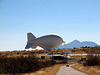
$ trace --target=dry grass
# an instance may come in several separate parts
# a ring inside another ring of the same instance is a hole
[[[71,56],[71,58],[80,58],[80,59],[85,57],[87,56]]]
[[[16,55],[23,55],[36,54],[44,54],[48,52],[45,50],[35,50],[27,51],[23,50],[25,51],[12,51],[0,52],[0,56],[1,56],[14,57]]]
[[[72,66],[74,69],[84,72],[90,75],[100,75],[100,67],[98,66],[83,66],[83,64],[79,64]]]
[[[30,74],[26,73],[28,74],[22,74],[25,75],[56,75],[56,74],[59,69],[59,67],[64,65],[66,64],[58,64],[51,67],[45,68],[44,68],[40,70],[33,73],[28,73]]]
[[[85,63],[84,64],[80,64],[72,66],[74,68],[78,70],[86,73],[90,75],[100,75],[100,55],[99,57],[100,51],[100,47],[91,47],[93,48],[88,48],[86,51],[89,51],[86,53],[91,54],[97,54],[94,56],[95,55],[90,55],[86,57],[87,59]],[[85,51],[85,49],[83,50]]]
[[[22,51],[18,50],[20,51],[12,51],[0,52],[0,56],[6,56],[10,57],[10,56],[14,57],[16,55],[22,55],[35,54],[45,54],[49,53],[45,50],[37,50],[25,51],[26,50]],[[86,49],[80,48],[76,48],[78,49],[67,49],[73,53],[71,54],[79,54],[84,53],[85,55],[86,51],[88,51],[92,49],[90,48],[84,48]],[[58,53],[62,53],[62,51],[66,51],[66,49],[55,49],[57,50],[52,50],[52,52],[56,53],[60,52]]]
[[[72,52],[72,54],[88,54],[86,52],[82,51],[74,51],[76,52]]]
[[[45,54],[49,53],[45,50],[37,50],[25,51],[26,50],[22,51],[21,50],[17,51],[10,51],[4,52],[0,52],[0,56],[10,56],[17,55],[21,55],[34,54]],[[67,49],[68,50],[72,52],[72,54],[82,54],[80,53],[84,54],[90,52],[88,51],[96,50],[100,51],[100,47],[95,47],[93,48],[81,48],[71,49]],[[52,52],[57,53],[57,52],[62,53],[62,51],[66,51],[66,49],[57,49],[56,50],[52,50]]]

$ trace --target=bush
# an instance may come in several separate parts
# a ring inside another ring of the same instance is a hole
[[[56,64],[56,62],[52,60],[42,61],[41,61],[34,56],[30,56],[26,57],[22,56],[20,57],[15,57],[17,58],[11,57],[0,57],[0,73],[4,74],[2,73],[10,74],[23,73],[28,73],[36,71],[42,68],[51,66]]]
[[[56,63],[54,60],[46,60],[42,62],[42,64],[44,68],[47,67],[57,64]]]
[[[91,55],[87,56],[87,59],[85,63],[84,62],[84,66],[91,66],[100,65],[100,57],[96,55],[95,56]]]

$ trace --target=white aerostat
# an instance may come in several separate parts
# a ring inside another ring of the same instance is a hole
[[[43,49],[49,51],[53,50],[53,49],[58,47],[63,43],[65,42],[63,40],[60,36],[56,35],[52,34],[54,35],[48,35],[42,36],[38,38],[37,38],[31,33],[27,33],[27,35],[28,41],[26,46],[25,49],[29,49],[30,48],[34,49],[38,46],[42,47]]]

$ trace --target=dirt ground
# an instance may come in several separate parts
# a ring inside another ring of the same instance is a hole
[[[60,66],[67,65],[65,64],[56,64],[58,65],[54,65],[54,66],[42,69],[33,73],[29,73],[23,74],[21,75],[56,75],[57,70],[58,71]]]
[[[83,66],[82,64],[78,64],[71,67],[75,68],[74,69],[84,72],[90,75],[100,75],[100,66]]]

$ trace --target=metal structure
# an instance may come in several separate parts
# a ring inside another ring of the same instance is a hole
[[[53,49],[58,47],[63,43],[65,42],[63,40],[60,36],[56,35],[47,35],[37,38],[31,33],[27,33],[27,35],[28,41],[26,46],[25,49],[33,48],[33,49],[37,47],[38,46],[39,46],[48,51],[54,50]]]

